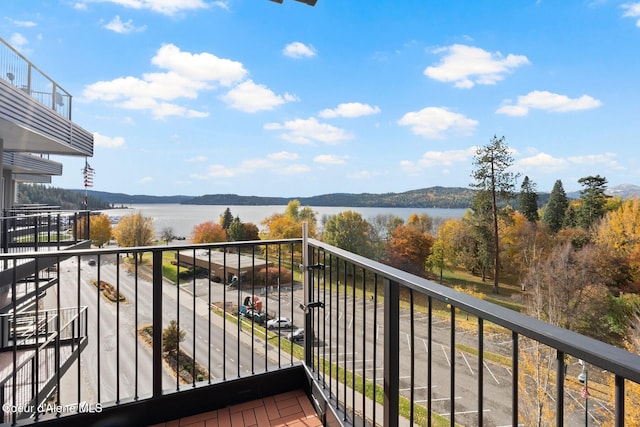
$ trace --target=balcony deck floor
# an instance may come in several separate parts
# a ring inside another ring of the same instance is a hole
[[[180,427],[184,426],[195,427],[274,427],[278,426],[285,427],[316,427],[323,426],[306,394],[302,389],[235,405],[225,408],[191,416],[154,425],[153,427]]]

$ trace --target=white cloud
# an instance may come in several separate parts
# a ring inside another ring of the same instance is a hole
[[[141,78],[131,76],[121,77],[108,81],[100,81],[86,86],[83,92],[84,98],[90,101],[100,100],[114,103],[121,108],[136,110],[150,110],[156,119],[174,115],[192,118],[207,117],[209,113],[193,110],[170,102],[181,98],[196,99],[200,91],[214,89],[217,85],[228,86],[243,79],[247,72],[241,63],[227,59],[220,58],[207,52],[198,54],[182,51],[174,45],[169,44],[161,46],[151,61],[154,65],[168,71],[143,74]]]
[[[37,26],[36,22],[30,21],[10,20],[12,19],[9,20],[15,25],[21,27],[29,28]]]
[[[192,163],[196,163],[203,162],[207,161],[207,158],[204,156],[200,155],[190,158],[186,159],[186,162]]]
[[[302,164],[293,164],[290,162],[298,158],[297,154],[284,151],[282,152],[269,154],[264,157],[243,160],[238,165],[222,165],[218,164],[210,165],[204,174],[191,174],[192,178],[203,180],[213,178],[228,178],[244,174],[249,174],[266,171],[273,174],[285,174],[287,175],[305,173],[311,169],[307,166]]]
[[[298,158],[298,154],[292,153],[285,151],[281,151],[283,152],[274,153],[267,155],[267,158],[274,160],[294,160]]]
[[[416,161],[404,160],[400,162],[401,169],[410,174],[416,174],[427,168],[431,168],[447,166],[452,166],[459,163],[467,164],[476,153],[477,147],[473,146],[465,150],[431,151],[425,152],[420,159]]]
[[[362,170],[355,172],[348,175],[348,178],[353,179],[371,179],[380,175],[380,172],[374,172],[366,170]]]
[[[323,118],[327,118],[342,117],[351,118],[363,116],[376,114],[380,113],[380,108],[377,106],[373,106],[356,102],[339,104],[336,109],[323,109],[318,115]]]
[[[286,45],[282,52],[286,56],[294,58],[304,58],[313,57],[317,54],[315,50],[312,46],[308,46],[300,42],[293,42],[287,45]]]
[[[524,172],[530,171],[538,173],[546,173],[557,172],[565,169],[569,166],[569,162],[565,159],[554,157],[546,153],[537,153],[535,155],[520,159],[513,163],[515,168]]]
[[[119,107],[132,110],[149,110],[152,112],[154,119],[163,119],[172,116],[177,116],[189,118],[203,118],[208,117],[208,113],[189,109],[177,104],[165,102],[158,102],[151,98],[137,97],[139,98],[132,98],[124,101],[119,104]]]
[[[568,157],[569,161],[574,164],[587,165],[602,165],[612,169],[616,169],[619,170],[624,168],[617,162],[616,153],[608,152],[609,153],[591,155],[573,156]]]
[[[191,174],[190,177],[195,179],[204,180],[211,178],[228,178],[236,176],[240,171],[236,168],[218,164],[208,166],[206,173],[202,174]]]
[[[623,15],[623,17],[636,18],[638,18],[636,22],[636,26],[640,27],[640,2],[635,2],[637,3],[627,3],[622,5],[622,7],[625,11]]]
[[[273,171],[274,173],[284,175],[295,175],[307,173],[312,169],[308,165],[298,164],[296,165],[291,165],[283,167],[278,168]]]
[[[153,182],[153,178],[149,176],[147,176],[138,180],[138,183],[143,184],[147,184]]]
[[[410,126],[413,133],[430,139],[442,139],[448,134],[455,134],[467,136],[473,134],[478,124],[478,121],[465,117],[464,115],[452,112],[445,108],[441,107],[427,107],[419,111],[406,113],[397,123],[402,126]]]
[[[323,154],[315,157],[314,162],[327,165],[341,165],[346,164],[346,162],[349,157],[347,156],[340,156],[327,154]]]
[[[271,110],[282,104],[296,100],[296,97],[289,94],[277,95],[264,85],[254,83],[251,79],[237,85],[226,94],[222,98],[230,107],[245,112],[252,113],[265,110]]]
[[[111,138],[100,134],[96,132],[94,134],[94,144],[96,147],[113,148],[119,148],[125,145],[125,139],[122,137],[115,137]]]
[[[182,51],[176,46],[172,44],[165,44],[158,51],[156,55],[152,59],[152,63],[161,68],[167,69],[187,79],[194,80],[200,82],[216,82],[224,86],[229,86],[241,80],[246,76],[248,72],[240,62],[222,58],[207,52],[196,54]]]
[[[281,123],[268,123],[263,128],[267,130],[280,130],[285,132],[281,135],[283,139],[296,143],[308,144],[316,141],[331,144],[335,144],[354,137],[343,129],[324,123],[318,122],[316,118],[310,118],[308,119],[297,119]]]
[[[208,4],[203,0],[80,0],[75,4],[75,8],[80,9],[86,9],[88,3],[113,3],[127,8],[136,9],[146,9],[158,13],[171,16],[179,13],[185,11],[204,9],[208,8]]]
[[[22,34],[18,33],[13,33],[9,39],[9,43],[14,47],[19,49],[22,48],[28,44],[28,40]]]
[[[480,48],[464,45],[456,44],[451,46],[435,50],[434,53],[445,53],[438,66],[430,66],[425,69],[424,74],[433,79],[444,82],[453,82],[455,87],[462,88],[472,88],[475,84],[486,85],[492,85],[504,79],[504,75],[508,73],[517,67],[530,63],[526,56],[509,54],[505,57],[499,52],[491,53]]]
[[[576,156],[570,156],[566,158],[559,158],[543,152],[536,152],[532,155],[519,159],[514,163],[514,167],[523,172],[537,174],[550,173],[557,174],[560,172],[568,170],[575,166],[592,169],[597,168],[607,168],[610,170],[620,170],[625,169],[618,163],[616,154],[610,152],[602,154],[591,154]]]
[[[228,11],[230,10],[229,2],[228,1],[218,0],[211,3],[215,6]]]
[[[556,94],[546,91],[532,91],[526,95],[518,97],[516,105],[504,105],[497,110],[496,113],[514,116],[526,116],[530,109],[538,109],[553,112],[564,112],[577,111],[597,108],[601,105],[600,101],[587,95],[584,95],[578,98],[570,98],[564,95]]]
[[[136,27],[131,19],[125,22],[120,19],[120,16],[116,15],[111,21],[104,26],[104,28],[117,33],[122,34],[129,34],[133,32],[140,32],[146,29],[145,25]]]

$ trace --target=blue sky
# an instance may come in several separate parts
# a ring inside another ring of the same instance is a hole
[[[579,0],[553,1],[318,0],[315,8],[293,0],[278,3],[266,0],[1,0],[0,35],[73,95],[73,120],[95,134],[95,151],[89,162],[96,170],[94,190],[156,195],[228,193],[269,196],[307,196],[336,192],[369,193],[398,192],[433,186],[469,186],[475,148],[487,144],[494,135],[505,137],[515,159],[513,170],[529,177],[540,191],[550,191],[559,178],[567,191],[580,189],[578,178],[598,174],[607,178],[610,186],[640,182],[640,1]],[[53,186],[81,189],[83,159],[56,158],[64,163],[64,176],[53,178]]]

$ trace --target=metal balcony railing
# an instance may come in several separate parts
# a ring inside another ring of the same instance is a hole
[[[35,324],[45,311],[71,307],[86,309],[86,346],[71,366],[54,370],[55,390],[27,411],[4,396],[5,421],[20,423],[21,416],[46,425],[86,425],[120,420],[121,425],[153,424],[238,403],[252,396],[277,392],[290,381],[264,376],[303,368],[307,375],[306,386],[321,419],[345,425],[530,425],[531,408],[544,408],[540,416],[551,417],[551,425],[625,425],[631,415],[624,405],[640,378],[640,356],[613,347],[311,239],[288,240],[50,252],[0,255],[9,265],[25,258],[40,265],[53,259],[57,265],[55,281],[33,278],[32,297],[38,299]],[[9,382],[30,384],[36,396],[42,396],[40,382],[21,373],[20,349],[15,346],[8,353]],[[270,328],[269,320],[287,317],[288,328]],[[577,377],[588,371],[587,388]],[[14,300],[9,315],[20,309]]]
[[[89,211],[64,211],[46,206],[39,209],[31,209],[9,210],[0,219],[0,247],[2,252],[28,252],[46,249],[60,249],[89,239]]]
[[[63,88],[4,40],[0,37],[0,78],[6,81],[43,104],[49,107],[65,118],[71,120],[72,102],[72,95]]]
[[[19,419],[28,419],[33,411],[37,411],[60,387],[60,379],[67,371],[69,366],[77,360],[82,350],[87,345],[87,311],[85,306],[79,309],[73,308],[18,313],[0,316],[0,351],[12,357],[1,358],[5,363],[0,368],[2,375],[0,379],[0,399],[3,405],[3,423],[15,422]],[[12,363],[6,363],[10,358]]]

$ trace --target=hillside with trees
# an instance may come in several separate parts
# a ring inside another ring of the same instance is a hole
[[[87,197],[87,206],[85,206],[85,199],[84,192],[81,193],[40,184],[29,184],[19,183],[17,191],[19,204],[37,204],[60,207],[63,210],[83,210],[88,208],[92,210],[107,209],[111,207],[109,203],[91,195]]]
[[[233,194],[223,194],[205,195],[181,202],[185,204],[208,205],[286,205],[295,199],[304,206],[387,207],[416,208],[470,208],[476,190],[468,188],[456,187],[442,187],[438,186],[399,193],[384,193],[380,194],[366,193],[355,194],[351,193],[333,193],[308,197],[296,197],[292,198],[272,197],[244,196]]]

